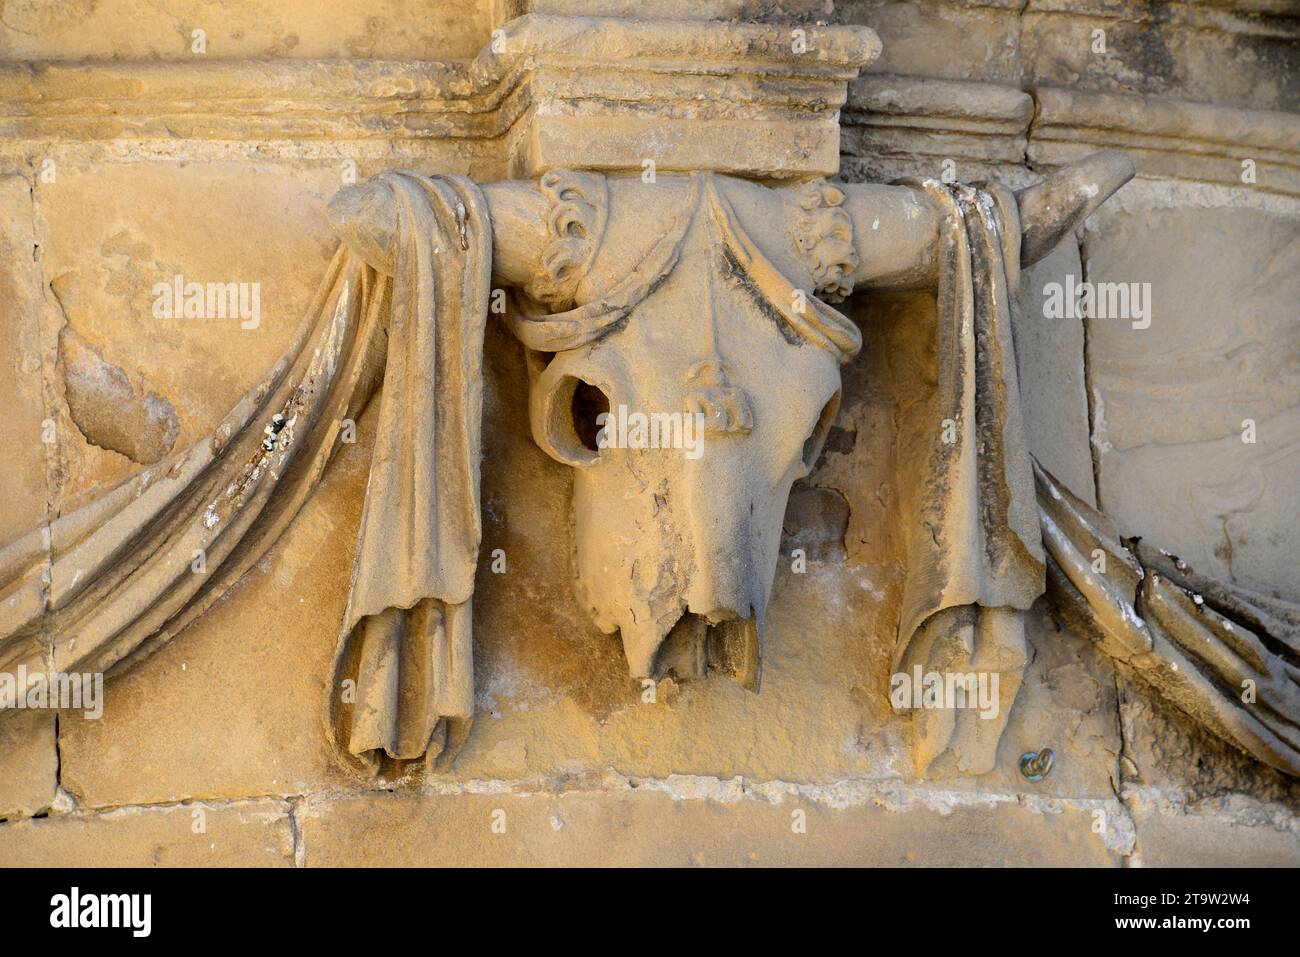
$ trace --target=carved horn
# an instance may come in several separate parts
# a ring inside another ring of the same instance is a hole
[[[493,281],[505,286],[523,286],[538,272],[540,255],[546,245],[548,234],[546,219],[550,204],[533,181],[504,181],[486,184],[482,188],[488,203],[493,229]]]
[[[1053,174],[1040,183],[1016,193],[1022,228],[1021,265],[1028,266],[1047,255],[1067,233],[1081,223],[1100,205],[1135,175],[1135,167],[1128,155],[1118,150],[1106,150],[1094,154]]]
[[[505,181],[486,184],[481,187],[489,207],[493,233],[493,281],[504,286],[522,286],[539,271],[541,254],[548,239],[547,216],[550,203],[533,181]],[[354,248],[362,252],[368,263],[383,272],[391,271],[391,243],[397,228],[396,207],[376,211],[376,205],[383,202],[386,194],[370,181],[341,189],[329,203],[328,216],[336,231]]]

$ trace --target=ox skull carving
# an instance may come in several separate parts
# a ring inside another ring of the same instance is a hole
[[[939,216],[912,188],[879,186],[839,187],[819,182],[777,189],[706,173],[658,177],[656,182],[555,170],[535,184],[507,183],[487,186],[496,235],[496,279],[518,289],[510,326],[528,349],[531,434],[551,457],[573,469],[578,596],[602,631],[619,632],[633,677],[690,676],[719,671],[756,690],[761,672],[764,619],[775,574],[782,522],[791,485],[813,468],[839,406],[841,365],[857,352],[862,338],[853,323],[828,305],[863,285],[933,285]],[[1021,195],[1025,263],[1039,257],[1132,174],[1126,158],[1104,153]]]
[[[914,508],[895,666],[980,662],[1018,685],[1025,647],[1019,614],[1043,592],[1043,558],[1030,462],[1021,433],[1009,317],[1019,266],[1040,257],[1133,174],[1127,158],[1103,152],[1020,194],[925,182],[897,186],[805,184],[775,189],[709,173],[662,175],[656,182],[558,170],[532,181],[476,185],[460,176],[391,172],[340,192],[329,209],[343,242],[301,329],[267,376],[234,405],[215,430],[159,466],[8,546],[0,657],[30,666],[89,671],[124,667],[185,627],[263,555],[312,491],[335,449],[341,421],[359,415],[384,378],[367,492],[326,711],[328,732],[344,761],[368,771],[454,752],[473,716],[472,596],[481,535],[478,498],[483,330],[492,285],[516,290],[509,326],[527,350],[532,433],[542,450],[573,470],[578,594],[600,628],[620,633],[633,676],[726,674],[755,689],[759,683],[763,632],[789,490],[812,469],[840,404],[840,366],[861,348],[858,328],[828,304],[863,286],[936,288],[940,408],[958,439],[949,449],[923,438],[924,473],[899,483]],[[967,728],[952,721],[920,735],[919,759],[978,773],[991,767],[999,728]],[[210,559],[201,575],[189,563],[196,547]]]
[[[592,251],[588,281],[595,288],[618,287],[630,263],[635,287],[617,306],[599,338],[553,353],[533,351],[532,428],[538,444],[557,460],[573,467],[578,594],[602,630],[620,632],[632,675],[640,677],[722,670],[751,687],[758,686],[763,619],[776,564],[783,516],[791,484],[811,469],[838,404],[839,362],[857,348],[857,330],[837,316],[839,344],[804,336],[802,311],[812,313],[813,305],[770,266],[753,264],[755,256],[724,191],[768,191],[699,174],[665,179],[654,185],[613,180],[604,237]],[[794,284],[811,291],[812,277],[795,275]]]
[[[995,722],[940,709],[915,721],[914,757],[922,774],[989,771],[1026,657],[1022,614],[1043,592],[1045,542],[1061,597],[1093,616],[1102,649],[1219,735],[1276,768],[1297,773],[1295,668],[1287,661],[1300,615],[1292,604],[1203,579],[1135,539],[1122,541],[1108,521],[1038,469],[1025,449],[1010,327],[1020,266],[1037,260],[1134,173],[1122,154],[1100,153],[1019,194],[925,181],[898,186],[806,184],[778,189],[699,172],[650,183],[569,172],[481,188],[460,176],[390,172],[337,195],[329,210],[343,240],[303,326],[270,372],[194,445],[6,547],[0,664],[17,671],[120,670],[171,638],[260,560],[314,488],[336,447],[341,422],[366,408],[382,372],[384,386],[348,601],[326,704],[327,732],[347,766],[371,773],[454,754],[473,717],[472,593],[481,535],[478,498],[483,327],[494,282],[519,291],[510,326],[528,350],[531,431],[542,449],[574,470],[578,591],[598,625],[621,635],[633,675],[723,673],[758,687],[763,628],[790,485],[811,470],[840,404],[840,365],[860,348],[858,329],[827,304],[864,285],[936,289],[937,366],[933,408],[954,440],[917,437],[920,465],[899,481],[907,560],[894,667],[992,671],[1005,679]],[[1248,673],[1265,707],[1244,709],[1229,688]],[[658,416],[658,441],[627,439]],[[1100,548],[1113,559],[1108,572],[1090,564]],[[212,560],[199,570],[189,560],[197,546]]]

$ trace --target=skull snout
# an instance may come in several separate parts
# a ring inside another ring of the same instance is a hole
[[[729,493],[743,473],[738,471],[728,478],[728,473],[701,476],[701,481],[688,481],[683,489],[683,522],[693,547],[694,560],[692,572],[684,597],[688,609],[713,623],[750,617],[766,605],[767,590],[766,559],[764,546],[765,530],[760,526],[771,510],[763,502],[755,503],[752,498],[736,499]]]
[[[763,625],[779,553],[781,528],[791,483],[811,469],[836,413],[840,381],[832,359],[819,352],[779,345],[780,365],[738,350],[729,361],[681,342],[672,349],[614,349],[612,343],[549,357],[534,372],[530,410],[534,438],[554,458],[574,468],[574,527],[578,597],[603,632],[619,632],[631,675],[653,678],[724,673],[755,689],[759,681]]]

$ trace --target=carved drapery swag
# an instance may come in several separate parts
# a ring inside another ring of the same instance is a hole
[[[1024,612],[1049,583],[1052,600],[1116,664],[1214,734],[1280,771],[1300,776],[1300,605],[1199,576],[1176,558],[1135,538],[1121,538],[1108,518],[1076,497],[1033,460],[1026,448],[1011,329],[1024,242],[1045,246],[1032,222],[1022,226],[1016,197],[998,185],[971,187],[926,181],[907,184],[925,191],[942,214],[936,294],[939,374],[934,421],[951,422],[950,442],[935,443],[932,436],[900,437],[906,463],[908,442],[918,451],[900,485],[909,545],[909,560],[895,661],[897,672],[919,665],[941,671],[999,673],[999,718],[982,721],[973,709],[918,710],[914,762],[927,773],[980,773],[994,767],[997,744],[1019,687],[1025,663]]]
[[[260,559],[310,496],[335,450],[343,421],[358,416],[383,378],[375,442],[345,621],[338,643],[336,683],[329,690],[330,731],[344,754],[367,768],[437,753],[473,716],[470,600],[480,538],[479,485],[481,394],[478,389],[491,269],[491,236],[485,200],[476,184],[462,177],[391,173],[373,180],[357,205],[331,209],[345,244],[334,257],[301,330],[265,379],[241,399],[210,436],[0,552],[4,600],[0,608],[0,668],[112,673],[151,652],[195,619]]]
[[[0,551],[0,671],[115,671],[148,654],[199,616],[263,556],[312,492],[337,447],[342,423],[358,416],[383,381],[366,501],[326,710],[330,737],[346,762],[371,773],[443,753],[463,738],[473,713],[471,600],[481,532],[478,497],[483,339],[492,267],[493,237],[483,192],[463,177],[389,173],[339,195],[330,210],[343,241],[302,326],[281,359],[206,438]],[[901,439],[908,567],[894,668],[993,673],[1001,676],[998,720],[980,720],[975,709],[922,710],[917,759],[922,770],[979,774],[990,769],[1026,663],[1022,614],[1044,590],[1044,541],[1049,579],[1067,606],[1084,609],[1102,650],[1215,733],[1275,767],[1300,775],[1300,607],[1203,579],[1135,540],[1120,541],[1108,522],[1040,471],[1036,480],[1025,442],[1010,327],[1020,265],[1046,254],[1088,197],[1097,197],[1095,171],[1080,171],[1015,196],[1002,189],[910,183],[940,215],[937,281],[939,379],[929,420],[944,431]],[[575,305],[574,290],[601,243],[609,186],[600,174],[547,174],[540,187],[552,202],[546,275],[527,293],[550,310],[508,317],[517,337],[532,350],[560,351],[593,341],[613,329],[674,268],[691,219],[705,210],[729,258],[775,305],[793,301],[795,288],[752,243],[712,174],[693,174],[682,217],[627,275]],[[857,261],[839,187],[801,186],[792,237],[819,294],[832,299],[848,291]],[[853,323],[814,297],[809,311],[780,308],[781,320],[843,361],[861,344]],[[1110,561],[1099,573],[1090,564],[1100,549]],[[811,223],[820,239],[799,243]]]
[[[1300,605],[1198,575],[1178,558],[1135,538],[1122,538],[1106,516],[1084,503],[1040,466],[1036,471],[1044,543],[1049,557],[1049,588],[1058,607],[1120,667],[1210,730],[1271,767],[1300,776]]]

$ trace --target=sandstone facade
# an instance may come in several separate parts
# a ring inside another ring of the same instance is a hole
[[[829,176],[847,191],[906,177],[997,182],[1018,190],[1101,149],[1123,149],[1138,175],[1022,274],[1013,331],[1027,450],[1082,501],[1211,578],[1284,601],[1300,601],[1300,338],[1300,21],[1284,2],[1153,4],[1137,2],[806,2],[569,0],[293,3],[152,4],[7,3],[0,24],[0,281],[3,402],[0,543],[52,522],[208,434],[288,347],[338,244],[326,208],[337,191],[393,168],[465,176],[486,185],[578,168],[628,180],[709,171],[783,191]],[[1289,865],[1300,864],[1300,781],[1245,754],[1117,666],[1087,629],[1045,596],[1026,613],[1024,675],[987,770],[937,775],[917,766],[918,721],[890,707],[889,688],[906,580],[906,425],[920,415],[916,394],[935,378],[933,290],[867,287],[839,306],[861,330],[861,353],[842,367],[839,405],[783,513],[758,694],[735,681],[659,676],[652,695],[580,594],[574,471],[547,456],[530,428],[530,356],[493,316],[483,339],[482,540],[473,586],[473,726],[453,760],[368,782],[336,761],[321,709],[336,679],[335,640],[346,609],[380,411],[371,403],[291,526],[231,590],[172,640],[107,683],[103,717],[31,712],[0,717],[0,864],[318,865],[347,864]],[[155,284],[175,278],[258,287],[258,316],[189,321],[157,316]],[[1146,283],[1147,316],[1045,318],[1049,286]],[[860,246],[887,272],[903,231],[887,221],[877,253],[869,219]],[[1051,773],[1029,781],[1019,759],[1050,747]]]

